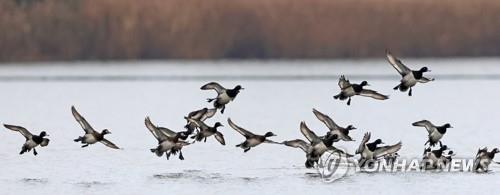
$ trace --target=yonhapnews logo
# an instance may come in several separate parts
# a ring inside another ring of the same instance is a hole
[[[475,162],[474,159],[453,159],[449,161],[441,161],[435,162],[429,159],[421,160],[423,159],[397,159],[391,162],[381,159],[373,160],[366,164],[370,164],[371,166],[360,167],[357,160],[347,157],[344,152],[337,151],[326,153],[319,159],[317,169],[323,181],[327,182],[331,182],[356,173],[361,172],[369,173],[384,172],[394,173],[397,172],[474,172],[475,163],[482,163],[480,162]]]

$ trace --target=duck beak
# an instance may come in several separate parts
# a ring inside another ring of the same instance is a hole
[[[382,144],[386,144],[383,142],[379,143]]]
[[[432,72],[429,68],[427,71],[428,72]]]

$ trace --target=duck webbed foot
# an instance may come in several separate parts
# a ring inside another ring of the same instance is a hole
[[[35,156],[39,153],[37,153],[35,148],[33,148],[33,153]]]
[[[347,102],[347,105],[350,105],[351,103],[351,98],[349,98]]]
[[[412,88],[410,88],[409,91],[408,95],[411,96],[412,96]]]
[[[184,158],[181,150],[179,150],[179,158],[180,160],[184,160]]]

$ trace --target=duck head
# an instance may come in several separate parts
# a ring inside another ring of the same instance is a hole
[[[431,70],[430,70],[426,67],[422,67],[420,70],[420,72],[431,72]]]
[[[377,139],[377,141],[376,139],[374,143],[377,145],[380,144],[386,144],[384,143],[383,143],[381,139]]]
[[[234,89],[234,90],[239,91],[240,90],[244,90],[244,89],[241,85],[237,85]]]
[[[353,130],[358,129],[352,125],[349,125],[345,128],[348,130]]]
[[[492,151],[492,153],[500,153],[500,150],[498,148],[494,148]]]
[[[263,136],[268,137],[277,136],[275,134],[271,132],[268,132]]]
[[[454,128],[448,123],[447,123],[442,127],[447,128]]]
[[[220,122],[216,122],[214,125],[214,128],[222,127],[223,126]]]
[[[366,81],[362,81],[360,85],[363,86],[369,86],[368,82]]]
[[[43,137],[50,136],[44,131],[42,131],[39,136],[43,138]]]
[[[108,129],[104,129],[101,133],[102,135],[111,134],[111,133]]]

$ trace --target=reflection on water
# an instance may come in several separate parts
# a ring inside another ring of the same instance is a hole
[[[82,187],[86,188],[90,188],[96,186],[103,186],[110,185],[111,183],[96,181],[91,181],[87,182],[80,182],[76,183],[76,185]]]
[[[48,183],[48,179],[46,178],[25,178],[21,179],[21,182],[28,184],[44,184]]]
[[[174,173],[169,173],[157,174],[153,175],[153,178],[158,180],[175,181],[187,180],[191,181],[202,182],[218,182],[222,181],[226,179],[230,176],[229,174],[213,173],[207,173],[200,170],[183,170],[185,171]]]

